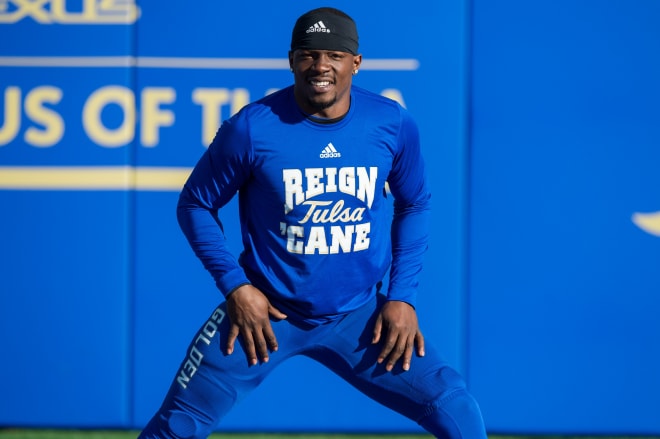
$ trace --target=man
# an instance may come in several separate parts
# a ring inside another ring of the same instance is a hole
[[[295,84],[251,104],[223,124],[182,190],[177,208],[179,223],[191,246],[226,298],[197,333],[163,404],[142,433],[141,438],[206,438],[230,409],[261,382],[279,364],[294,355],[304,355],[320,362],[366,395],[420,424],[436,437],[478,439],[486,437],[480,411],[461,378],[423,338],[414,308],[419,274],[428,239],[430,194],[427,186],[417,127],[408,112],[395,102],[351,85],[361,63],[356,25],[349,16],[333,8],[319,8],[302,15],[293,28],[289,60]],[[243,250],[237,261],[228,250],[218,212],[238,191]],[[378,291],[389,268],[390,278],[387,294]],[[388,187],[394,199],[393,219],[389,205]]]

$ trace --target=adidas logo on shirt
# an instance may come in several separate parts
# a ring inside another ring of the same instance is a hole
[[[322,21],[318,21],[318,22],[311,26],[306,30],[306,34],[307,33],[321,32],[330,33],[330,29],[328,29]]]
[[[341,157],[341,153],[337,151],[332,143],[328,143],[328,144],[322,151],[319,156],[321,158],[337,158]]]

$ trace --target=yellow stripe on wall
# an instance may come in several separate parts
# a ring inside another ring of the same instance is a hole
[[[132,190],[165,191],[180,191],[190,173],[192,168],[162,167],[133,167],[129,166],[87,167],[40,167],[0,167],[0,189],[29,190]]]

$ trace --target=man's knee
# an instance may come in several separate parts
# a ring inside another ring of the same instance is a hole
[[[418,422],[421,426],[438,438],[449,439],[486,439],[487,437],[480,409],[476,401],[466,389],[456,389],[441,396],[429,409],[430,413]]]
[[[176,410],[166,413],[160,413],[155,416],[145,428],[140,435],[138,439],[198,439],[207,438],[212,432],[210,424],[204,422],[183,411]]]

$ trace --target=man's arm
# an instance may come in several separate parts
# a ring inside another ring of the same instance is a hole
[[[254,365],[260,361],[268,361],[269,351],[277,350],[277,341],[270,325],[269,315],[282,319],[287,317],[271,305],[261,291],[251,285],[244,271],[228,247],[218,211],[230,201],[250,175],[250,153],[249,138],[241,128],[241,121],[231,120],[223,124],[209,148],[195,166],[180,195],[177,207],[178,222],[192,249],[212,276],[218,288],[226,298],[231,327],[227,342],[227,355],[234,351],[235,342],[240,334],[244,344],[248,365]]]
[[[417,125],[406,111],[402,110],[402,125],[399,137],[399,145],[388,180],[389,186],[394,198],[394,214],[391,228],[392,250],[392,261],[388,293],[388,300],[380,311],[374,330],[374,343],[382,342],[383,346],[378,359],[379,363],[385,362],[386,370],[391,371],[396,363],[401,360],[403,369],[409,370],[415,346],[419,356],[424,355],[424,338],[420,330],[415,308],[419,274],[423,264],[423,257],[428,245],[430,222],[430,193],[426,179],[425,167],[421,152]]]
[[[241,119],[236,118],[224,122],[211,144],[198,161],[180,194],[177,207],[177,219],[182,230],[194,252],[212,276],[219,290],[226,296],[238,286],[249,282],[243,270],[239,265],[236,258],[228,248],[219,212],[234,196],[250,175],[250,148],[249,137],[243,128],[245,124]],[[239,229],[232,232],[238,234]]]

